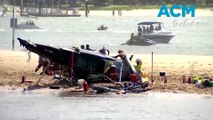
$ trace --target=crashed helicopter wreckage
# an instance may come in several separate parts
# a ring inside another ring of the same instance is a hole
[[[116,70],[118,74],[118,77],[116,81],[122,82],[127,81],[131,81],[131,76],[136,75],[136,71],[134,67],[131,63],[129,59],[126,57],[123,59],[118,59],[109,56],[103,55],[97,52],[93,52],[86,50],[81,50],[75,47],[69,49],[65,48],[60,48],[47,45],[38,44],[36,43],[32,43],[29,41],[20,38],[16,38],[19,40],[21,46],[25,47],[28,50],[48,59],[52,62],[60,65],[63,70],[67,73],[65,77],[72,82],[73,85],[77,85],[78,80],[81,79],[87,80],[88,84],[93,83],[108,82],[112,81],[109,77],[105,77],[103,74],[105,70],[109,65],[109,63],[114,63],[112,64],[116,66]],[[141,79],[138,75],[136,79]]]

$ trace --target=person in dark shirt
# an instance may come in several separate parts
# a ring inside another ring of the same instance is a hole
[[[110,54],[109,50],[104,47],[98,51],[100,52],[100,53],[105,55],[109,55]],[[106,52],[107,52],[107,53],[106,54]]]
[[[126,53],[123,52],[123,50],[118,50],[118,55],[114,56],[114,58],[116,58],[121,57],[119,58],[124,59],[126,57]]]
[[[79,46],[82,48],[80,49],[85,49],[84,45]]]
[[[86,44],[86,50],[92,51],[96,51],[95,50],[90,48],[89,44]]]
[[[36,68],[35,67],[35,72],[37,72],[42,66],[42,72],[39,74],[42,74],[46,72],[48,65],[49,67],[50,61],[50,60],[44,57],[40,56],[39,57],[38,64]]]

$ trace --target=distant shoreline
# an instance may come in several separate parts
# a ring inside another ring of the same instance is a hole
[[[123,10],[121,11],[121,15],[119,15],[119,11],[117,10],[113,11],[115,12],[114,16],[150,16],[157,17],[157,15],[159,11],[159,9],[140,9],[138,10]],[[89,16],[113,16],[113,12],[112,10],[108,11],[110,10],[90,10],[88,17]],[[195,13],[195,17],[206,16],[211,16],[212,18],[213,14],[213,10],[211,9],[196,9]],[[85,11],[79,11],[80,15],[81,13],[83,17],[85,15]]]
[[[113,11],[114,11],[114,16],[152,16],[157,17],[159,10],[160,9],[154,8],[152,9],[138,9],[126,10],[89,10],[89,12],[88,16],[113,16]],[[209,8],[199,8],[195,9],[195,17],[206,16],[213,16],[213,8],[207,7]],[[79,14],[83,15],[81,16],[84,17],[85,15],[85,11],[83,10],[79,10]],[[15,7],[16,11],[20,11],[20,8],[19,7]],[[9,6],[9,11],[12,11],[12,6]],[[67,12],[70,14],[73,12],[71,10]],[[3,9],[0,5],[0,10]],[[180,12],[182,11],[179,10],[175,10]]]

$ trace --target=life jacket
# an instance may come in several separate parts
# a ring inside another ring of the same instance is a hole
[[[135,66],[135,70],[138,72],[142,72],[142,63],[140,63]]]

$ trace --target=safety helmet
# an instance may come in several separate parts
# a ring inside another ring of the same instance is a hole
[[[136,63],[141,63],[143,61],[139,58],[137,58],[136,61]]]

